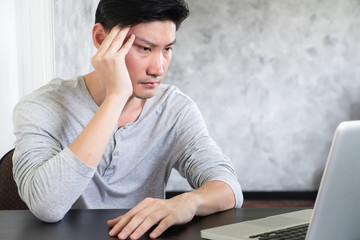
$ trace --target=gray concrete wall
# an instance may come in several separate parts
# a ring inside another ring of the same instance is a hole
[[[209,129],[211,135],[233,162],[240,182],[245,191],[295,190],[304,191],[317,189],[328,153],[333,135],[337,124],[345,120],[360,119],[360,95],[358,90],[360,86],[360,2],[354,0],[188,0],[191,16],[185,21],[177,34],[177,43],[174,49],[173,59],[165,83],[176,85],[198,103]],[[54,0],[54,8],[56,67],[57,76],[66,78],[89,72],[91,68],[90,59],[96,51],[90,40],[97,0],[86,1]],[[174,172],[168,186],[169,190],[187,190],[190,186]]]

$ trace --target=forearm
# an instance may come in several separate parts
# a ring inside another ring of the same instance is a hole
[[[68,146],[78,158],[86,164],[91,167],[96,167],[99,163],[107,145],[116,124],[119,118],[120,114],[126,103],[127,99],[118,95],[113,95],[105,98],[105,99],[92,119],[77,138]]]
[[[196,204],[196,211],[195,215],[200,216],[208,215],[216,212],[221,211],[227,210],[234,207],[236,202],[234,194],[230,186],[225,183],[221,181],[211,181],[206,183],[198,189],[188,193],[191,197],[193,202]]]

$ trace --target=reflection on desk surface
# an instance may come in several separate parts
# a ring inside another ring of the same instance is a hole
[[[28,210],[0,210],[0,239],[8,240],[29,239],[43,240],[53,239],[51,240],[94,239],[98,240],[105,239],[116,239],[108,236],[109,229],[106,223],[107,220],[117,217],[129,211],[125,209],[105,210],[70,210],[60,222],[51,224],[40,221]],[[259,218],[277,214],[299,210],[305,208],[244,208],[242,209],[234,209],[204,217],[196,217],[190,222],[184,225],[173,226],[166,231],[159,239],[172,240],[170,239],[197,240],[202,239],[200,236],[200,230],[203,229],[237,222]],[[140,239],[150,239],[146,235]]]

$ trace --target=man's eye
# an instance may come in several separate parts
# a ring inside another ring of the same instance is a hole
[[[172,51],[172,47],[169,47],[165,48],[165,52],[166,51],[169,52],[167,51]]]
[[[140,47],[141,50],[146,52],[152,50],[150,48],[146,47]]]

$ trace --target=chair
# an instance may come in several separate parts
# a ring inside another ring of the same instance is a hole
[[[12,160],[14,149],[12,149],[1,158],[0,163],[0,210],[11,210],[24,209],[28,209],[27,205],[22,201],[18,193],[17,187],[15,182],[13,178],[12,167],[13,167]]]

